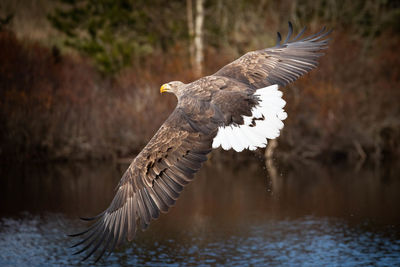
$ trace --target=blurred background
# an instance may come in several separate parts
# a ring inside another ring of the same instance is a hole
[[[307,25],[309,35],[325,26],[334,29],[332,40],[319,68],[284,90],[289,115],[277,150],[285,156],[331,160],[357,161],[361,157],[377,161],[399,155],[400,120],[400,70],[399,57],[400,7],[397,1],[378,0],[371,1],[204,1],[202,14],[197,14],[197,1],[89,1],[3,0],[1,4],[0,66],[0,125],[1,158],[8,160],[78,160],[132,157],[144,146],[175,106],[174,96],[160,96],[158,89],[161,84],[174,80],[189,82],[204,75],[209,75],[246,52],[275,45],[277,30],[285,35],[288,29],[287,23],[291,20],[297,32]],[[199,15],[204,21],[200,34],[201,48],[196,42]]]
[[[202,0],[171,1],[149,0],[1,0],[0,5],[0,239],[0,265],[28,265],[34,254],[34,264],[78,264],[67,248],[69,241],[63,233],[83,226],[75,222],[78,215],[92,215],[105,209],[113,196],[113,189],[130,161],[144,146],[176,106],[174,95],[160,95],[159,88],[164,83],[175,80],[190,82],[205,75],[209,75],[246,52],[276,45],[276,31],[286,36],[289,21],[293,22],[295,34],[307,25],[306,35],[318,32],[324,25],[333,30],[329,47],[316,70],[283,89],[288,117],[281,135],[266,151],[247,152],[213,151],[207,164],[170,213],[158,220],[153,228],[139,236],[135,246],[124,248],[106,260],[104,264],[185,264],[266,264],[289,265],[300,262],[321,266],[333,263],[352,266],[373,264],[385,266],[400,262],[400,213],[398,209],[400,185],[399,155],[400,145],[400,3],[395,0],[252,1]]]

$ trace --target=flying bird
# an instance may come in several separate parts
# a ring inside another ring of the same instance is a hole
[[[207,155],[215,148],[221,147],[225,150],[233,149],[239,152],[245,149],[253,150],[267,146],[267,139],[273,139],[278,137],[283,126],[283,121],[288,116],[283,109],[286,103],[282,98],[282,92],[278,89],[294,81],[317,66],[319,57],[323,55],[320,51],[327,48],[328,41],[327,36],[331,31],[326,31],[325,27],[318,33],[302,38],[305,28],[292,39],[293,27],[289,21],[289,29],[286,39],[282,42],[279,32],[276,47],[249,52],[222,68],[212,75],[206,76],[187,84],[177,81],[170,82],[161,86],[160,93],[174,93],[178,101],[175,109],[148,143],[132,162],[122,177],[116,189],[115,196],[110,205],[104,212],[92,218],[81,218],[94,222],[87,230],[70,236],[83,238],[73,246],[81,248],[75,254],[86,252],[84,260],[95,254],[97,262],[106,251],[112,252],[114,248],[127,240],[131,241],[134,237],[137,229],[146,229],[152,220],[167,212],[175,203],[184,187],[193,180],[196,173],[207,159]]]

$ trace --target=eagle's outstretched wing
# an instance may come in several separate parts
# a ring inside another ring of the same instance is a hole
[[[276,47],[248,53],[224,67],[213,75],[202,78],[186,86],[187,94],[181,99],[177,107],[146,146],[133,161],[123,176],[116,190],[116,194],[109,207],[96,217],[85,219],[95,221],[89,229],[71,236],[78,236],[83,239],[72,247],[82,247],[76,254],[87,251],[85,259],[97,253],[97,261],[106,251],[110,251],[126,240],[132,240],[138,228],[146,229],[152,219],[158,218],[161,212],[167,212],[169,207],[173,206],[184,186],[191,181],[211,150],[220,146],[226,150],[232,148],[238,151],[260,147],[265,147],[268,139],[276,138],[283,126],[282,120],[287,117],[283,109],[285,102],[278,87],[286,85],[317,66],[317,59],[322,55],[319,51],[326,48],[328,40],[324,39],[329,33],[324,30],[314,35],[298,40],[305,30],[290,41],[293,26],[289,23],[289,33],[285,41],[280,45],[280,34]]]
[[[219,118],[210,105],[206,103],[197,104],[198,113],[203,116],[192,116],[182,107],[177,107],[146,146],[134,160],[124,174],[116,189],[116,194],[109,207],[102,213],[92,218],[82,218],[86,220],[95,221],[90,228],[80,233],[71,235],[73,237],[79,236],[83,239],[72,247],[82,247],[76,254],[88,251],[83,261],[98,251],[96,260],[100,259],[107,250],[111,252],[114,248],[126,240],[130,241],[134,238],[137,228],[146,229],[152,219],[158,218],[161,212],[167,212],[169,208],[174,205],[184,187],[194,178],[194,174],[199,170],[203,162],[207,160],[207,155],[211,150],[211,144],[216,131]]]
[[[282,98],[282,92],[278,90],[280,86],[284,86],[300,77],[317,66],[319,57],[323,55],[320,51],[327,48],[328,40],[326,37],[331,31],[326,31],[325,27],[319,32],[313,35],[300,39],[304,32],[305,28],[295,37],[291,39],[293,31],[291,23],[289,21],[289,31],[285,40],[281,43],[281,36],[278,32],[278,39],[275,47],[251,52],[248,53],[222,68],[210,77],[222,77],[227,78],[231,81],[237,81],[249,92],[251,96],[256,96],[258,100],[257,105],[253,106],[250,111],[250,115],[231,111],[228,115],[233,118],[241,118],[229,121],[225,121],[225,124],[219,127],[217,135],[213,142],[213,148],[221,147],[226,150],[233,148],[234,150],[239,151],[246,149],[254,150],[254,149],[266,146],[267,142],[266,138],[271,139],[278,137],[283,126],[283,121],[287,116],[283,109],[286,103]],[[230,95],[229,90],[222,90],[219,94]],[[229,98],[222,95],[221,99]]]
[[[296,36],[292,40],[293,27],[289,21],[289,32],[281,45],[281,36],[279,32],[276,47],[249,52],[222,68],[213,75],[218,76],[222,76],[232,78],[244,83],[256,89],[276,84],[280,86],[285,86],[317,66],[319,57],[323,55],[320,51],[327,48],[328,41],[325,37],[332,32],[327,30],[324,26],[320,32],[313,35],[301,38],[306,28],[305,28]]]

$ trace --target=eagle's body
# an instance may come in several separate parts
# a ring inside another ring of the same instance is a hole
[[[106,250],[112,250],[126,239],[130,241],[134,238],[137,228],[146,229],[151,220],[159,217],[160,212],[166,212],[173,205],[186,184],[192,180],[212,149],[220,146],[226,150],[232,148],[237,151],[245,149],[253,150],[259,147],[265,147],[268,139],[277,138],[283,126],[282,122],[287,116],[283,109],[285,102],[278,87],[286,85],[317,66],[317,59],[322,55],[319,51],[326,48],[328,40],[324,39],[329,32],[322,31],[312,36],[298,40],[304,30],[291,41],[292,27],[289,23],[289,35],[281,45],[279,33],[277,47],[250,52],[233,62],[227,65],[211,76],[206,76],[188,84],[180,82],[171,82],[161,86],[161,92],[174,93],[178,100],[177,107],[145,147],[132,162],[124,174],[117,187],[116,195],[111,204],[104,212],[88,220],[98,220],[88,230],[72,236],[84,236],[83,240],[74,246],[84,246],[78,253],[89,250],[85,259],[99,249],[98,260]]]

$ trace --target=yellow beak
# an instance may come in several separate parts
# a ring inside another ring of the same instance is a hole
[[[165,84],[163,85],[162,85],[160,89],[160,93],[167,92],[167,87],[166,89],[167,85]]]

